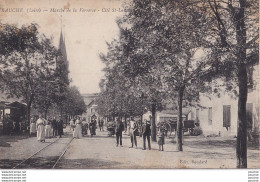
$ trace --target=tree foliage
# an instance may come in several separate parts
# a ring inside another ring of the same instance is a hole
[[[39,33],[37,24],[33,23],[29,25],[24,25],[20,28],[15,25],[4,24],[0,24],[0,80],[2,84],[0,86],[1,91],[8,95],[10,97],[22,98],[27,106],[27,113],[28,121],[29,123],[31,109],[32,107],[47,116],[48,112],[51,108],[57,108],[56,106],[66,114],[75,115],[82,114],[86,109],[84,101],[76,87],[69,87],[68,70],[68,64],[62,62],[61,51],[57,50],[52,43],[52,39],[48,38],[44,35]]]
[[[14,25],[1,24],[0,36],[1,42],[0,46],[1,52],[1,58],[0,63],[1,67],[0,78],[4,84],[1,86],[1,90],[5,92],[9,97],[13,97],[22,98],[27,105],[27,111],[28,121],[30,118],[30,113],[31,107],[36,97],[40,96],[43,81],[46,80],[50,71],[53,71],[53,67],[55,60],[56,50],[52,44],[50,39],[46,38],[44,35],[40,35],[38,31],[38,25],[31,23],[33,24],[28,25],[24,25],[20,28]]]

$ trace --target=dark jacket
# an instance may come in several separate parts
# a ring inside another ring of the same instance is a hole
[[[63,131],[63,120],[59,120],[57,123],[58,135],[63,135],[64,134]]]
[[[57,123],[56,119],[53,119],[52,121],[52,125],[53,129],[57,129]]]
[[[142,135],[145,135],[150,136],[151,134],[151,125],[147,123],[143,125],[142,126]]]
[[[116,123],[115,132],[119,132],[117,133],[124,131],[124,126],[123,122],[119,121],[121,122],[118,122]]]

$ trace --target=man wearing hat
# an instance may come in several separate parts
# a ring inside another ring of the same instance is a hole
[[[151,126],[150,121],[144,120],[144,125],[143,123],[141,131],[143,138],[143,150],[146,150],[146,138],[148,142],[148,149],[151,150],[150,135],[151,137]]]
[[[63,132],[63,122],[62,117],[60,114],[59,119],[57,123],[57,132],[59,137],[61,138],[64,133]]]

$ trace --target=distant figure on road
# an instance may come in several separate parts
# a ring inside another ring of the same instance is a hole
[[[30,130],[30,136],[36,136],[37,131],[36,128],[36,124],[34,118],[31,119]]]
[[[36,123],[37,131],[37,140],[41,142],[45,142],[45,119],[43,119],[41,114],[40,113],[39,118]]]
[[[70,123],[70,132],[71,130],[74,131],[75,126],[73,118],[71,118],[69,125]]]
[[[104,131],[103,126],[104,128],[104,121],[105,120],[101,119],[101,127],[102,131]]]
[[[116,129],[115,127],[116,138],[117,146],[116,144],[117,148],[120,140],[120,145],[122,148],[122,133],[124,130],[124,125],[122,121],[118,118],[116,122]]]
[[[164,151],[163,146],[165,142],[164,143],[165,134],[164,136],[165,129],[165,127],[164,129],[161,125],[161,127],[159,127],[158,135],[158,139],[159,151]]]
[[[75,138],[79,138],[77,139],[82,138],[82,125],[81,127],[82,124],[80,118],[78,118],[75,123],[76,125],[75,130],[74,128],[73,137]]]
[[[50,120],[49,118],[45,126],[45,138],[51,138],[51,125]]]
[[[129,148],[133,148],[134,143],[136,148],[137,148],[137,141],[136,137],[137,127],[135,122],[132,116],[130,119],[130,127],[129,125],[130,129],[130,132],[129,130],[130,134],[131,142],[132,146]]]
[[[57,128],[58,136],[61,138],[64,133],[63,130],[63,121],[61,117],[61,115],[57,123]]]
[[[53,135],[55,138],[58,134],[57,122],[55,117],[54,116],[52,122],[53,131]]]
[[[88,131],[88,124],[86,120],[85,120],[83,121],[82,122],[82,135],[84,136],[88,134],[87,129]]]
[[[146,140],[147,138],[148,145],[148,149],[151,150],[150,135],[151,137],[151,125],[149,121],[145,120],[144,119],[144,124],[142,126],[141,131],[143,138],[143,150],[146,150]]]
[[[96,128],[96,126],[95,122],[96,124],[95,120],[91,120],[89,124],[89,128],[91,137],[94,135],[96,135],[96,130],[95,132]]]
[[[103,130],[103,126],[104,122],[103,119],[102,119],[98,121],[98,123],[100,131],[105,131]]]

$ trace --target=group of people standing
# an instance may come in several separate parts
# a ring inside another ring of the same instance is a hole
[[[70,123],[70,127],[72,131],[73,129],[73,137],[76,138],[82,138],[84,136],[88,134],[88,128],[91,136],[96,135],[96,131],[97,125],[96,119],[90,119],[92,120],[88,123],[85,118],[82,119],[81,117],[77,116],[73,119],[71,119]],[[100,131],[103,130],[103,125],[100,125],[100,123],[99,123]]]
[[[48,119],[43,118],[41,114],[40,114],[38,119],[36,121],[33,117],[30,126],[30,136],[37,136],[37,140],[41,142],[45,142],[45,139],[47,138],[58,137],[56,136],[62,137],[63,134],[64,136],[63,127],[63,121],[60,116],[58,120],[57,121],[55,117],[51,118],[50,116]]]
[[[146,150],[146,140],[148,144],[148,149],[151,150],[151,140],[150,142],[151,134],[151,125],[150,121],[146,120],[144,120],[143,124],[142,122],[141,130],[139,135],[142,136],[143,140],[143,150]],[[138,131],[138,126],[136,122],[133,117],[131,117],[129,123],[129,132],[131,143],[130,149],[131,148],[135,147],[134,146],[137,148],[137,138],[136,138]],[[116,145],[117,147],[120,143],[120,146],[122,146],[122,133],[125,129],[123,122],[118,118],[116,122],[115,132],[116,136]],[[164,129],[159,127],[158,135],[158,139],[159,151],[163,151],[164,139],[164,135],[165,131]]]

